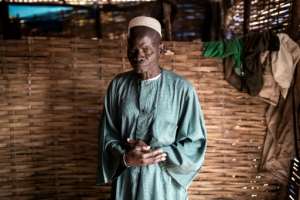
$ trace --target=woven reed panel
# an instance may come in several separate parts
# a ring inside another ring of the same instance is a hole
[[[154,2],[136,3],[128,3],[116,5],[115,9],[109,9],[104,7],[101,13],[101,19],[102,35],[104,39],[119,39],[127,37],[127,29],[129,21],[134,17],[140,15],[145,15],[158,14],[160,7],[155,7],[155,2]],[[173,40],[181,41],[185,41],[202,38],[201,37],[203,33],[203,29],[206,28],[204,23],[206,10],[206,6],[209,5],[207,1],[189,0],[177,0],[177,5],[178,10],[172,26],[172,34]]]
[[[250,7],[250,16],[248,27],[249,25],[249,31],[253,31],[257,32],[267,30],[273,30],[276,32],[287,32],[288,26],[291,21],[292,11],[293,6],[295,0],[251,0]],[[228,20],[228,24],[226,28],[228,32],[234,32],[236,36],[243,34],[243,30],[244,12],[244,1],[236,1],[235,5],[230,9],[228,16],[230,16],[231,20]]]
[[[69,199],[82,199],[86,200],[109,199],[110,186],[95,187],[97,155],[97,133],[98,119],[102,109],[103,97],[109,82],[116,74],[130,69],[126,56],[126,41],[96,41],[92,40],[31,38],[17,41],[1,41],[0,46],[0,102],[0,199]],[[221,60],[202,58],[201,53],[201,43],[183,42],[168,42],[165,46],[175,54],[162,56],[161,62],[162,66],[184,76],[193,83],[199,95],[204,113],[208,132],[208,145],[205,163],[200,173],[190,187],[189,192],[191,200],[211,200],[222,199],[245,200],[251,199],[270,200],[277,200],[276,195],[279,187],[264,174],[257,173],[257,168],[259,161],[266,129],[264,116],[267,105],[260,100],[238,92],[224,81]]]

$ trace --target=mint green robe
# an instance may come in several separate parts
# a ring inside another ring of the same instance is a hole
[[[145,81],[137,79],[133,71],[127,72],[119,75],[112,80],[108,89],[104,104],[104,108],[100,125],[99,136],[99,158],[97,176],[97,185],[112,181],[112,199],[121,200],[187,200],[187,189],[203,163],[206,146],[206,132],[203,115],[199,104],[198,97],[192,85],[187,81],[181,77],[170,71],[162,69],[161,75],[159,79],[150,81]],[[161,163],[140,167],[134,167],[124,168],[122,156],[125,151],[124,146],[127,138],[137,139],[141,139],[154,149],[161,148],[167,153],[167,160]]]

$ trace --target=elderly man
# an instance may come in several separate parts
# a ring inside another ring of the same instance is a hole
[[[203,163],[206,146],[206,133],[203,116],[196,93],[192,85],[183,78],[170,71],[161,68],[159,64],[159,58],[162,51],[160,23],[155,19],[150,17],[140,16],[130,20],[128,31],[128,58],[134,70],[117,75],[110,83],[104,103],[104,108],[99,133],[99,161],[97,181],[98,184],[112,181],[112,199],[121,200],[187,200],[187,188]]]

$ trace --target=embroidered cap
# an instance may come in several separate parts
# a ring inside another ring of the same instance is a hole
[[[159,33],[160,37],[162,37],[161,30],[161,25],[159,21],[154,18],[145,16],[139,16],[130,20],[128,27],[128,37],[130,34],[130,29],[137,26],[145,26],[150,28],[154,30]]]

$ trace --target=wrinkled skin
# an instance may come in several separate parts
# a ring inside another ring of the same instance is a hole
[[[137,74],[143,79],[148,79],[157,75],[160,73],[159,62],[160,52],[162,52],[162,46],[159,34],[149,28],[145,27],[135,27],[130,30],[130,36],[128,39],[128,45],[127,54],[131,65]]]

